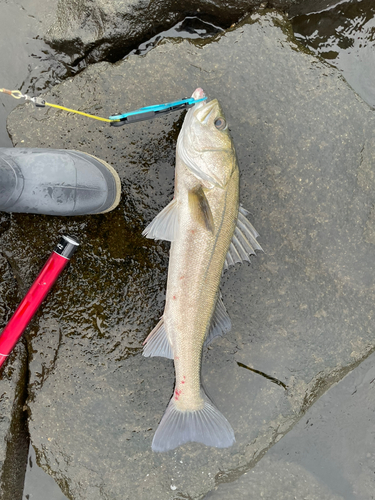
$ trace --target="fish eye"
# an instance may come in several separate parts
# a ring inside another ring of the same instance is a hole
[[[219,118],[216,119],[214,123],[215,127],[219,130],[224,130],[227,126],[226,122],[224,118],[219,117]]]

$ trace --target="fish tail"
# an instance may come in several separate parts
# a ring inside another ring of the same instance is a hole
[[[198,442],[208,446],[223,448],[229,447],[234,444],[235,440],[234,432],[228,421],[212,403],[202,389],[201,390],[204,401],[203,409],[196,410],[184,410],[182,411],[177,408],[173,396],[155,433],[152,444],[152,450],[158,452],[164,452],[175,448],[188,442]]]

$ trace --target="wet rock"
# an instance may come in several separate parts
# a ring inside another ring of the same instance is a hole
[[[0,376],[0,434],[1,438],[0,447],[0,496],[2,500],[21,500],[22,496],[26,467],[28,443],[27,418],[24,406],[27,393],[26,389],[27,385],[27,359],[25,347],[21,342],[14,350],[2,372]]]
[[[341,381],[324,394],[306,413],[294,428],[287,435],[268,451],[267,455],[251,470],[234,483],[223,484],[206,496],[205,500],[243,499],[256,500],[260,498],[267,500],[277,499],[286,500],[294,498],[302,498],[310,500],[366,500],[374,498],[374,480],[375,457],[372,437],[375,433],[375,423],[373,417],[375,410],[375,354],[373,353]]]
[[[54,50],[44,41],[43,36],[56,17],[58,0],[22,0],[22,4],[15,2],[1,2],[0,31],[4,48],[0,53],[1,81],[1,88],[12,89],[17,89],[32,96],[36,96],[45,89],[76,73],[80,68],[79,64],[73,68],[70,66],[71,58],[64,53]],[[0,93],[0,147],[11,147],[12,145],[6,130],[6,120],[11,111],[18,105],[20,101]]]
[[[35,68],[43,64],[41,60],[46,57],[46,49],[51,52],[50,47],[42,40],[37,38],[41,31],[41,24],[45,22],[44,31],[48,28],[55,16],[57,1],[53,0],[42,1],[34,0],[26,0],[22,2],[22,6],[14,2],[3,2],[1,8],[0,27],[4,48],[0,53],[0,64],[2,72],[1,87],[9,89],[20,89],[26,92],[27,84],[31,82],[35,83],[37,79]],[[0,119],[0,147],[11,147],[11,142],[6,132],[6,119],[8,115],[20,102],[1,94]],[[43,55],[41,48],[45,50]]]
[[[304,15],[296,16],[292,19],[293,29],[297,39],[314,53],[326,59],[328,63],[339,69],[349,84],[370,106],[374,107],[375,101],[375,89],[372,83],[375,77],[375,67],[373,63],[373,51],[374,47],[373,32],[375,13],[375,3],[371,0],[363,0],[359,2],[340,2],[334,7],[318,12],[314,11]]]
[[[228,27],[256,8],[267,6],[285,10],[294,5],[299,13],[317,10],[316,2],[307,9],[303,7],[307,0],[271,0],[267,2],[260,0],[189,0],[182,3],[174,0],[162,1],[144,2],[137,0],[129,0],[125,2],[121,0],[110,1],[106,0],[59,0],[55,20],[48,29],[45,36],[46,41],[53,47],[66,53],[77,63],[84,58],[90,63],[97,62],[104,59],[113,62],[158,32],[168,29],[188,15],[198,15],[224,27]],[[332,0],[321,0],[320,7],[336,3]]]
[[[292,3],[288,11],[289,15],[292,16],[302,15],[304,14],[321,12],[330,9],[338,4],[337,0],[304,0],[300,1],[296,0],[298,1]]]
[[[50,500],[68,500],[66,496],[63,494],[53,478],[46,473],[37,465],[35,452],[33,446],[30,446],[25,477],[24,488],[23,494],[25,499]]]
[[[261,498],[265,500],[271,500],[276,498],[279,500],[288,500],[301,498],[305,500],[345,500],[342,496],[334,494],[331,489],[317,480],[312,473],[307,472],[299,463],[290,463],[286,461],[273,461],[267,454],[254,468],[247,472],[234,483],[226,483],[219,486],[217,490],[209,493],[204,497],[204,500],[225,500],[229,498],[232,500],[242,500],[245,498],[249,500],[257,500]]]
[[[198,85],[222,102],[238,153],[241,176],[241,200],[261,236],[260,241],[266,253],[224,274],[222,293],[233,324],[232,331],[204,352],[203,375],[208,391],[233,426],[238,442],[228,450],[212,449],[193,443],[164,454],[151,453],[151,439],[173,390],[173,368],[170,360],[141,357],[141,344],[162,313],[167,269],[168,245],[142,239],[141,230],[171,199],[173,190],[174,150],[183,115],[169,115],[154,121],[117,128],[52,109],[36,109],[29,104],[17,108],[8,119],[9,131],[16,146],[81,149],[104,159],[118,169],[124,193],[119,208],[109,214],[67,219],[36,216],[16,216],[0,243],[10,251],[16,247],[20,273],[25,276],[52,244],[58,232],[70,233],[81,238],[82,246],[44,305],[29,334],[30,367],[29,430],[40,465],[56,479],[66,495],[77,500],[91,498],[200,498],[221,481],[236,479],[258,461],[269,447],[282,437],[322,393],[375,349],[372,326],[375,291],[373,202],[374,117],[367,105],[357,97],[337,72],[294,43],[289,25],[279,14],[255,15],[211,42],[166,41],[143,57],[132,56],[117,64],[99,63],[44,95],[47,101],[103,116],[191,94]]]
[[[6,363],[1,369],[0,376],[0,494],[1,500],[22,500],[23,483],[26,467],[28,437],[24,405],[26,400],[27,368],[26,349],[21,341],[16,347]],[[10,258],[0,254],[0,304],[1,332],[15,307],[17,299],[17,287],[15,278],[9,262]],[[3,216],[0,222],[4,222]]]

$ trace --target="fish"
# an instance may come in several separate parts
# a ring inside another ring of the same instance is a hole
[[[177,141],[174,198],[151,222],[142,233],[146,238],[171,241],[164,314],[144,342],[143,355],[147,357],[158,356],[173,359],[175,370],[175,386],[173,395],[153,437],[152,450],[156,452],[165,452],[188,442],[198,442],[208,446],[220,448],[230,447],[235,441],[234,431],[228,421],[208,397],[201,384],[201,367],[203,346],[211,343],[213,339],[230,331],[231,321],[224,305],[220,291],[220,281],[223,271],[240,262],[249,261],[255,250],[263,250],[257,241],[259,235],[246,217],[248,213],[239,203],[239,169],[234,146],[223,110],[217,99],[197,103],[187,112]],[[204,91],[198,87],[192,97],[196,100],[206,96]]]

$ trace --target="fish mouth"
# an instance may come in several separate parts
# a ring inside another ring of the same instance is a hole
[[[214,99],[210,101],[203,101],[195,104],[191,111],[198,120],[202,123],[207,123],[209,117],[214,108],[218,103],[218,99]],[[191,97],[197,100],[207,97],[206,94],[202,88],[197,88],[193,93]]]
[[[198,88],[193,92],[192,97],[193,99],[198,100],[203,98],[207,96],[202,88]]]

